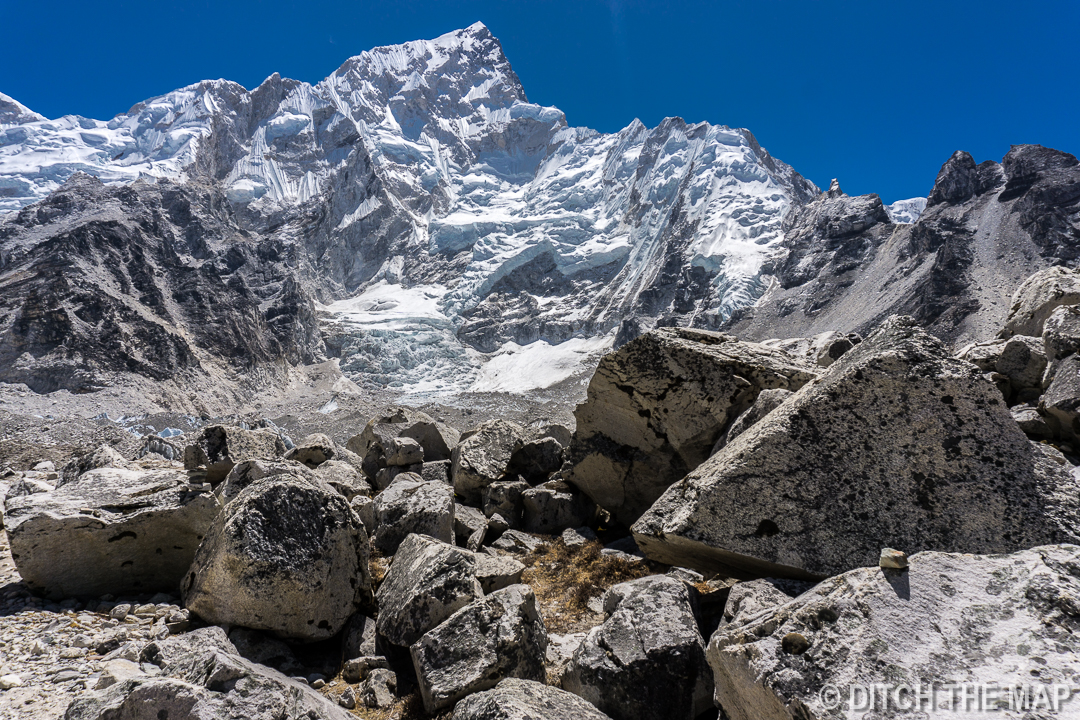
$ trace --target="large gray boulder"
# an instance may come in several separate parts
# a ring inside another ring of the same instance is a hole
[[[250,485],[226,506],[210,528],[181,587],[185,606],[211,623],[240,626],[268,631],[284,639],[310,641],[325,639],[338,633],[369,592],[368,540],[365,529],[344,498],[323,483],[292,475],[274,475]]]
[[[377,592],[376,597],[380,610],[376,625],[378,634],[395,645],[409,646],[458,610],[484,595],[476,573],[475,556],[471,552],[416,534],[407,537],[400,545],[387,574]]]
[[[841,358],[817,383],[807,386],[669,490],[632,528],[638,545],[650,558],[678,566],[720,571],[735,577],[787,576],[813,579],[876,563],[883,546],[914,552],[929,548],[963,552],[1009,552],[1024,547],[1080,539],[1080,490],[1057,451],[1030,442],[1011,416],[997,388],[973,365],[951,357],[943,344],[920,329],[911,318],[893,317],[869,338]]]
[[[849,688],[886,683],[891,687],[939,688],[938,700],[947,701],[946,687],[962,685],[1033,688],[1056,683],[1071,684],[1080,671],[1080,635],[1074,630],[1080,623],[1080,546],[1043,546],[1009,555],[976,555],[927,552],[912,555],[907,570],[887,570],[876,566],[856,569],[828,579],[794,599],[755,614],[743,614],[715,632],[708,646],[708,661],[715,674],[716,702],[729,720],[814,720],[859,716],[858,707],[848,710]],[[944,717],[956,714],[924,703],[909,714],[887,714],[882,717]],[[824,705],[821,691],[829,685],[839,689],[839,708]],[[985,714],[1006,717],[1034,717],[1018,710]]]
[[[251,662],[240,655],[219,629],[220,636],[195,630],[190,646],[156,656],[162,666],[158,675],[145,674],[136,676],[113,685],[103,691],[84,693],[74,700],[65,713],[65,720],[246,720],[349,720],[353,716],[301,682],[289,678],[273,669]]]
[[[1080,350],[1080,305],[1068,305],[1056,307],[1045,322],[1042,336],[1043,348],[1048,361],[1051,365]]]
[[[493,689],[471,695],[460,701],[455,706],[451,720],[611,720],[592,705],[574,694],[534,681],[515,678],[507,678],[500,681]]]
[[[604,606],[610,615],[603,625],[593,628],[575,652],[563,675],[563,688],[588,701],[615,720],[691,720],[712,706],[712,677],[705,659],[705,642],[699,631],[690,590],[682,581],[666,576],[652,576],[614,586],[604,597]]]
[[[527,440],[522,440],[513,452],[506,472],[512,476],[516,475],[521,477],[531,484],[537,484],[545,481],[562,467],[564,456],[564,448],[554,437],[542,436]]]
[[[373,480],[378,470],[386,467],[392,441],[396,438],[410,438],[418,442],[423,450],[423,458],[430,462],[450,459],[452,450],[458,443],[460,433],[454,429],[413,408],[400,407],[392,409],[384,415],[373,418],[368,422],[363,431],[349,440],[346,445],[347,449],[362,458],[365,473]]]
[[[418,475],[407,473],[395,479],[390,486],[376,496],[374,502],[374,534],[372,540],[374,546],[386,555],[393,555],[403,540],[411,533],[422,534],[447,543],[453,543],[455,509],[453,488],[442,483],[425,481]]]
[[[250,430],[224,425],[205,426],[184,450],[184,467],[188,470],[204,470],[206,474],[206,481],[215,484],[223,480],[236,463],[246,459],[282,457],[287,449],[278,434],[269,429]]]
[[[211,491],[189,485],[186,474],[171,470],[149,471],[102,467],[85,473],[54,491],[7,498],[4,521],[14,561],[26,586],[51,598],[64,599],[76,596],[131,593],[175,592],[191,563],[221,506]]]
[[[349,463],[337,460],[329,460],[320,464],[315,471],[316,476],[325,482],[349,500],[358,495],[369,496],[372,492],[372,488],[364,479],[360,471]]]
[[[521,584],[509,586],[480,599],[456,612],[437,627],[428,632],[409,648],[426,710],[430,713],[449,706],[467,695],[494,687],[500,679],[510,677],[543,682],[546,673],[544,662],[547,643],[547,632],[539,613],[532,589]]]
[[[586,402],[576,408],[577,427],[567,455],[574,468],[566,478],[626,526],[634,522],[671,485],[708,458],[713,447],[730,423],[752,404],[761,390],[778,388],[796,390],[818,375],[816,369],[783,351],[758,344],[741,342],[729,335],[681,328],[664,328],[647,333],[602,359],[590,383]]]
[[[1044,325],[1055,309],[1061,306],[1080,304],[1080,271],[1064,267],[1056,266],[1035,273],[1022,283],[1013,295],[1011,308],[999,337],[1007,339],[1015,335],[1038,336],[1043,335]]]
[[[523,440],[526,434],[523,428],[516,423],[500,419],[486,421],[455,448],[452,454],[451,475],[455,492],[468,502],[480,503],[484,489],[489,485],[504,478],[514,450]]]

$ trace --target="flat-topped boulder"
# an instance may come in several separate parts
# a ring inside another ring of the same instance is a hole
[[[277,433],[267,429],[249,430],[237,427],[222,425],[205,426],[184,449],[183,458],[185,469],[205,471],[206,481],[215,484],[225,479],[234,465],[243,460],[254,458],[271,458],[284,456],[286,449],[285,444]]]
[[[821,577],[876,563],[883,546],[911,553],[931,548],[959,552],[1009,552],[1036,545],[1080,540],[1080,489],[1059,452],[1030,442],[1012,417],[999,391],[975,365],[952,357],[945,346],[907,318],[893,317],[862,343],[848,352],[818,381],[803,388],[670,489],[632,528],[639,547],[652,559],[678,566],[717,571],[737,577]]]
[[[191,486],[185,473],[173,470],[135,470],[119,468],[101,468],[86,472],[52,492],[36,493],[7,499],[4,520],[13,558],[28,588],[57,599],[88,595],[176,591],[221,506],[217,498],[201,485]]]
[[[731,335],[679,328],[662,328],[645,334],[602,359],[590,383],[586,401],[576,409],[577,427],[567,454],[574,468],[566,478],[622,523],[629,526],[656,501],[665,490],[709,457],[711,450],[728,426],[766,389],[796,390],[817,376],[819,369],[781,350],[754,343],[741,342]]]

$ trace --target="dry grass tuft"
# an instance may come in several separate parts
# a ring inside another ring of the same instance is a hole
[[[385,557],[378,549],[371,547],[370,554],[369,564],[373,590],[378,588],[384,580],[389,568],[390,559]]]
[[[545,624],[549,632],[562,633],[585,631],[599,623],[595,613],[588,609],[589,600],[600,596],[609,588],[619,583],[658,573],[648,562],[627,562],[621,558],[601,555],[602,546],[599,541],[592,541],[576,548],[568,548],[560,539],[543,546],[522,559],[526,567],[521,580],[530,586],[536,595]]]

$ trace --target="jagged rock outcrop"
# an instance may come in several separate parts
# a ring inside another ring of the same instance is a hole
[[[568,452],[573,468],[565,477],[621,522],[630,525],[671,485],[708,458],[713,446],[731,422],[752,404],[761,390],[778,388],[796,390],[818,375],[816,370],[784,352],[758,344],[744,343],[731,336],[703,331],[665,328],[647,334],[604,357],[590,383],[587,400],[576,409],[577,427]]]
[[[190,486],[184,473],[171,470],[135,470],[116,468],[90,470],[54,491],[8,498],[3,518],[14,561],[27,587],[59,600],[81,595],[98,596],[109,593],[173,592],[178,587],[219,510],[219,502],[209,490]]]
[[[997,388],[974,365],[952,358],[946,347],[907,318],[893,318],[832,366],[815,384],[808,385],[670,489],[633,527],[638,546],[651,558],[678,566],[719,570],[738,576],[824,576],[875,563],[883,546],[914,552],[931,547],[960,552],[1008,552],[1035,545],[1080,540],[1080,490],[1058,451],[1030,442],[1013,420]]]
[[[825,706],[821,690],[827,685],[841,688],[838,711],[848,713],[849,687],[888,682],[890,687],[936,688],[940,702],[947,700],[947,686],[976,682],[981,686],[1034,688],[1067,683],[1080,671],[1079,609],[1075,600],[1080,589],[1080,549],[1073,544],[1038,547],[1008,555],[978,555],[925,552],[910,556],[908,569],[859,568],[821,582],[812,589],[770,611],[742,615],[718,629],[708,644],[708,661],[715,674],[716,702],[730,720],[789,720],[796,717],[817,720],[834,717],[837,709]],[[908,706],[912,712],[936,714],[928,699],[920,707]],[[1023,714],[1018,707],[1006,714]],[[794,635],[802,642],[784,641]]]
[[[942,167],[925,210],[913,224],[891,224],[876,195],[855,198],[822,196],[785,217],[786,239],[762,271],[776,279],[755,306],[739,312],[726,329],[748,340],[810,336],[834,330],[867,334],[892,314],[910,314],[933,334],[958,344],[985,340],[997,333],[1011,311],[1013,293],[1031,274],[1055,265],[1074,265],[1080,255],[1080,168],[1072,155],[1036,145],[1016,145],[1000,163],[988,161],[976,165],[968,153],[958,152]],[[1015,332],[1038,337],[1041,331],[1029,327]]]
[[[342,496],[323,483],[295,475],[274,475],[253,483],[228,503],[209,530],[181,587],[185,606],[209,622],[269,631],[283,638],[303,642],[328,638],[338,633],[372,589],[368,564],[369,545],[365,529]]]

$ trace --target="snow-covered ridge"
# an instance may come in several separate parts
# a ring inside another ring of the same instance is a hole
[[[360,379],[441,394],[466,389],[507,389],[509,368],[537,368],[548,357],[548,371],[525,373],[544,385],[579,370],[604,347],[661,321],[717,328],[736,310],[754,302],[764,289],[760,265],[783,238],[782,220],[790,208],[819,194],[817,188],[763,150],[749,131],[670,118],[651,130],[636,120],[613,135],[568,126],[561,110],[531,104],[495,37],[480,23],[438,38],[370,50],[352,58],[316,86],[272,76],[252,92],[224,80],[200,83],[139,104],[108,122],[75,117],[46,120],[9,101],[0,108],[0,211],[17,209],[45,196],[79,169],[108,182],[129,182],[140,177],[169,177],[217,184],[238,214],[303,248],[308,258],[302,266],[326,303],[328,326],[340,341],[343,369]],[[300,230],[258,218],[287,217],[302,205],[319,221]]]
[[[912,198],[898,201],[884,207],[891,220],[895,223],[914,223],[921,215],[925,209],[927,204],[927,198]]]

